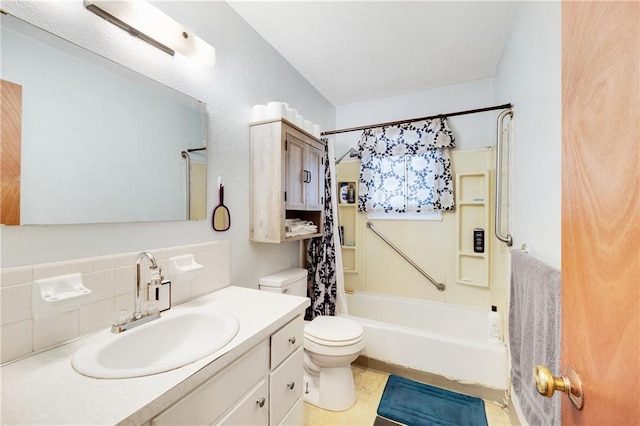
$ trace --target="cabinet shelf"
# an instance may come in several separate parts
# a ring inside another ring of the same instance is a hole
[[[489,287],[489,259],[488,255],[490,238],[488,238],[489,226],[489,170],[472,173],[456,173],[457,209],[456,270],[455,279],[457,283],[482,287]],[[474,252],[475,234],[478,229],[484,231],[484,239],[482,243],[484,247],[484,252]]]
[[[315,233],[313,234],[307,234],[290,237],[286,237],[284,240],[288,242],[292,241],[296,241],[310,239],[318,237],[320,237],[324,234],[320,233]]]
[[[358,184],[360,168],[360,161],[342,162],[336,166],[337,177],[338,199],[337,217],[342,233],[340,250],[342,255],[343,271],[345,278],[345,287],[351,289],[361,288],[358,283],[362,280],[365,270],[362,265],[362,256],[361,249],[363,241],[360,233],[362,232],[362,217],[360,212],[358,212]],[[349,203],[349,193],[350,192],[354,202]],[[346,193],[341,190],[346,187]],[[353,190],[349,191],[350,186]]]
[[[485,258],[486,256],[486,252],[484,253],[480,253],[466,250],[462,250],[457,253],[461,256],[474,257],[481,258]]]
[[[473,201],[458,201],[457,204],[460,205],[484,205],[487,203],[484,201],[475,201],[471,200]]]

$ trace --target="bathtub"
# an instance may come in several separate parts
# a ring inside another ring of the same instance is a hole
[[[358,291],[353,294],[347,294],[348,317],[359,322],[363,325],[365,336],[365,348],[361,355],[381,361],[435,374],[464,383],[471,383],[502,390],[508,387],[507,351],[505,345],[489,342],[487,335],[488,310],[480,308]]]

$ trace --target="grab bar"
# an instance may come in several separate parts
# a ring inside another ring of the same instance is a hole
[[[500,113],[497,119],[496,160],[496,170],[495,211],[495,222],[494,230],[496,238],[506,243],[509,248],[513,245],[512,236],[507,232],[506,236],[502,235],[501,205],[502,199],[502,161],[503,125],[505,117],[508,115],[513,119],[513,109],[510,108]]]
[[[442,283],[438,283],[398,248],[375,228],[372,223],[368,221],[365,225],[370,229],[384,241],[388,245],[402,257],[435,286],[439,291],[443,291],[446,289],[446,285]]]

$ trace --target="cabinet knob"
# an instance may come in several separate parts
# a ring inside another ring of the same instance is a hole
[[[296,342],[296,340],[295,336],[293,336],[288,339],[288,340],[291,344],[295,344]]]
[[[257,400],[256,399],[256,404],[260,407],[262,408],[264,405],[266,401],[267,400],[263,397],[262,397]]]
[[[295,386],[295,382],[288,382],[290,383],[286,383],[288,384],[286,385],[288,389],[293,390]]]

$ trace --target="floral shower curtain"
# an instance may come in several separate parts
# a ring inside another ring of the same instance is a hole
[[[325,146],[324,162],[325,166],[324,205],[324,223],[322,224],[323,236],[311,239],[308,244],[306,266],[308,273],[308,294],[311,299],[311,306],[306,310],[305,319],[310,320],[318,316],[334,316],[336,312],[336,303],[338,287],[337,262],[339,255],[336,251],[336,247],[334,235],[334,218],[332,176],[332,165],[329,159],[329,144],[327,139],[323,139]]]
[[[455,139],[452,132],[448,126],[446,117],[430,120],[425,120],[393,126],[386,126],[365,130],[359,143],[359,150],[361,161],[358,210],[366,212],[420,212],[428,210],[455,210],[455,204],[449,150],[455,147]]]

